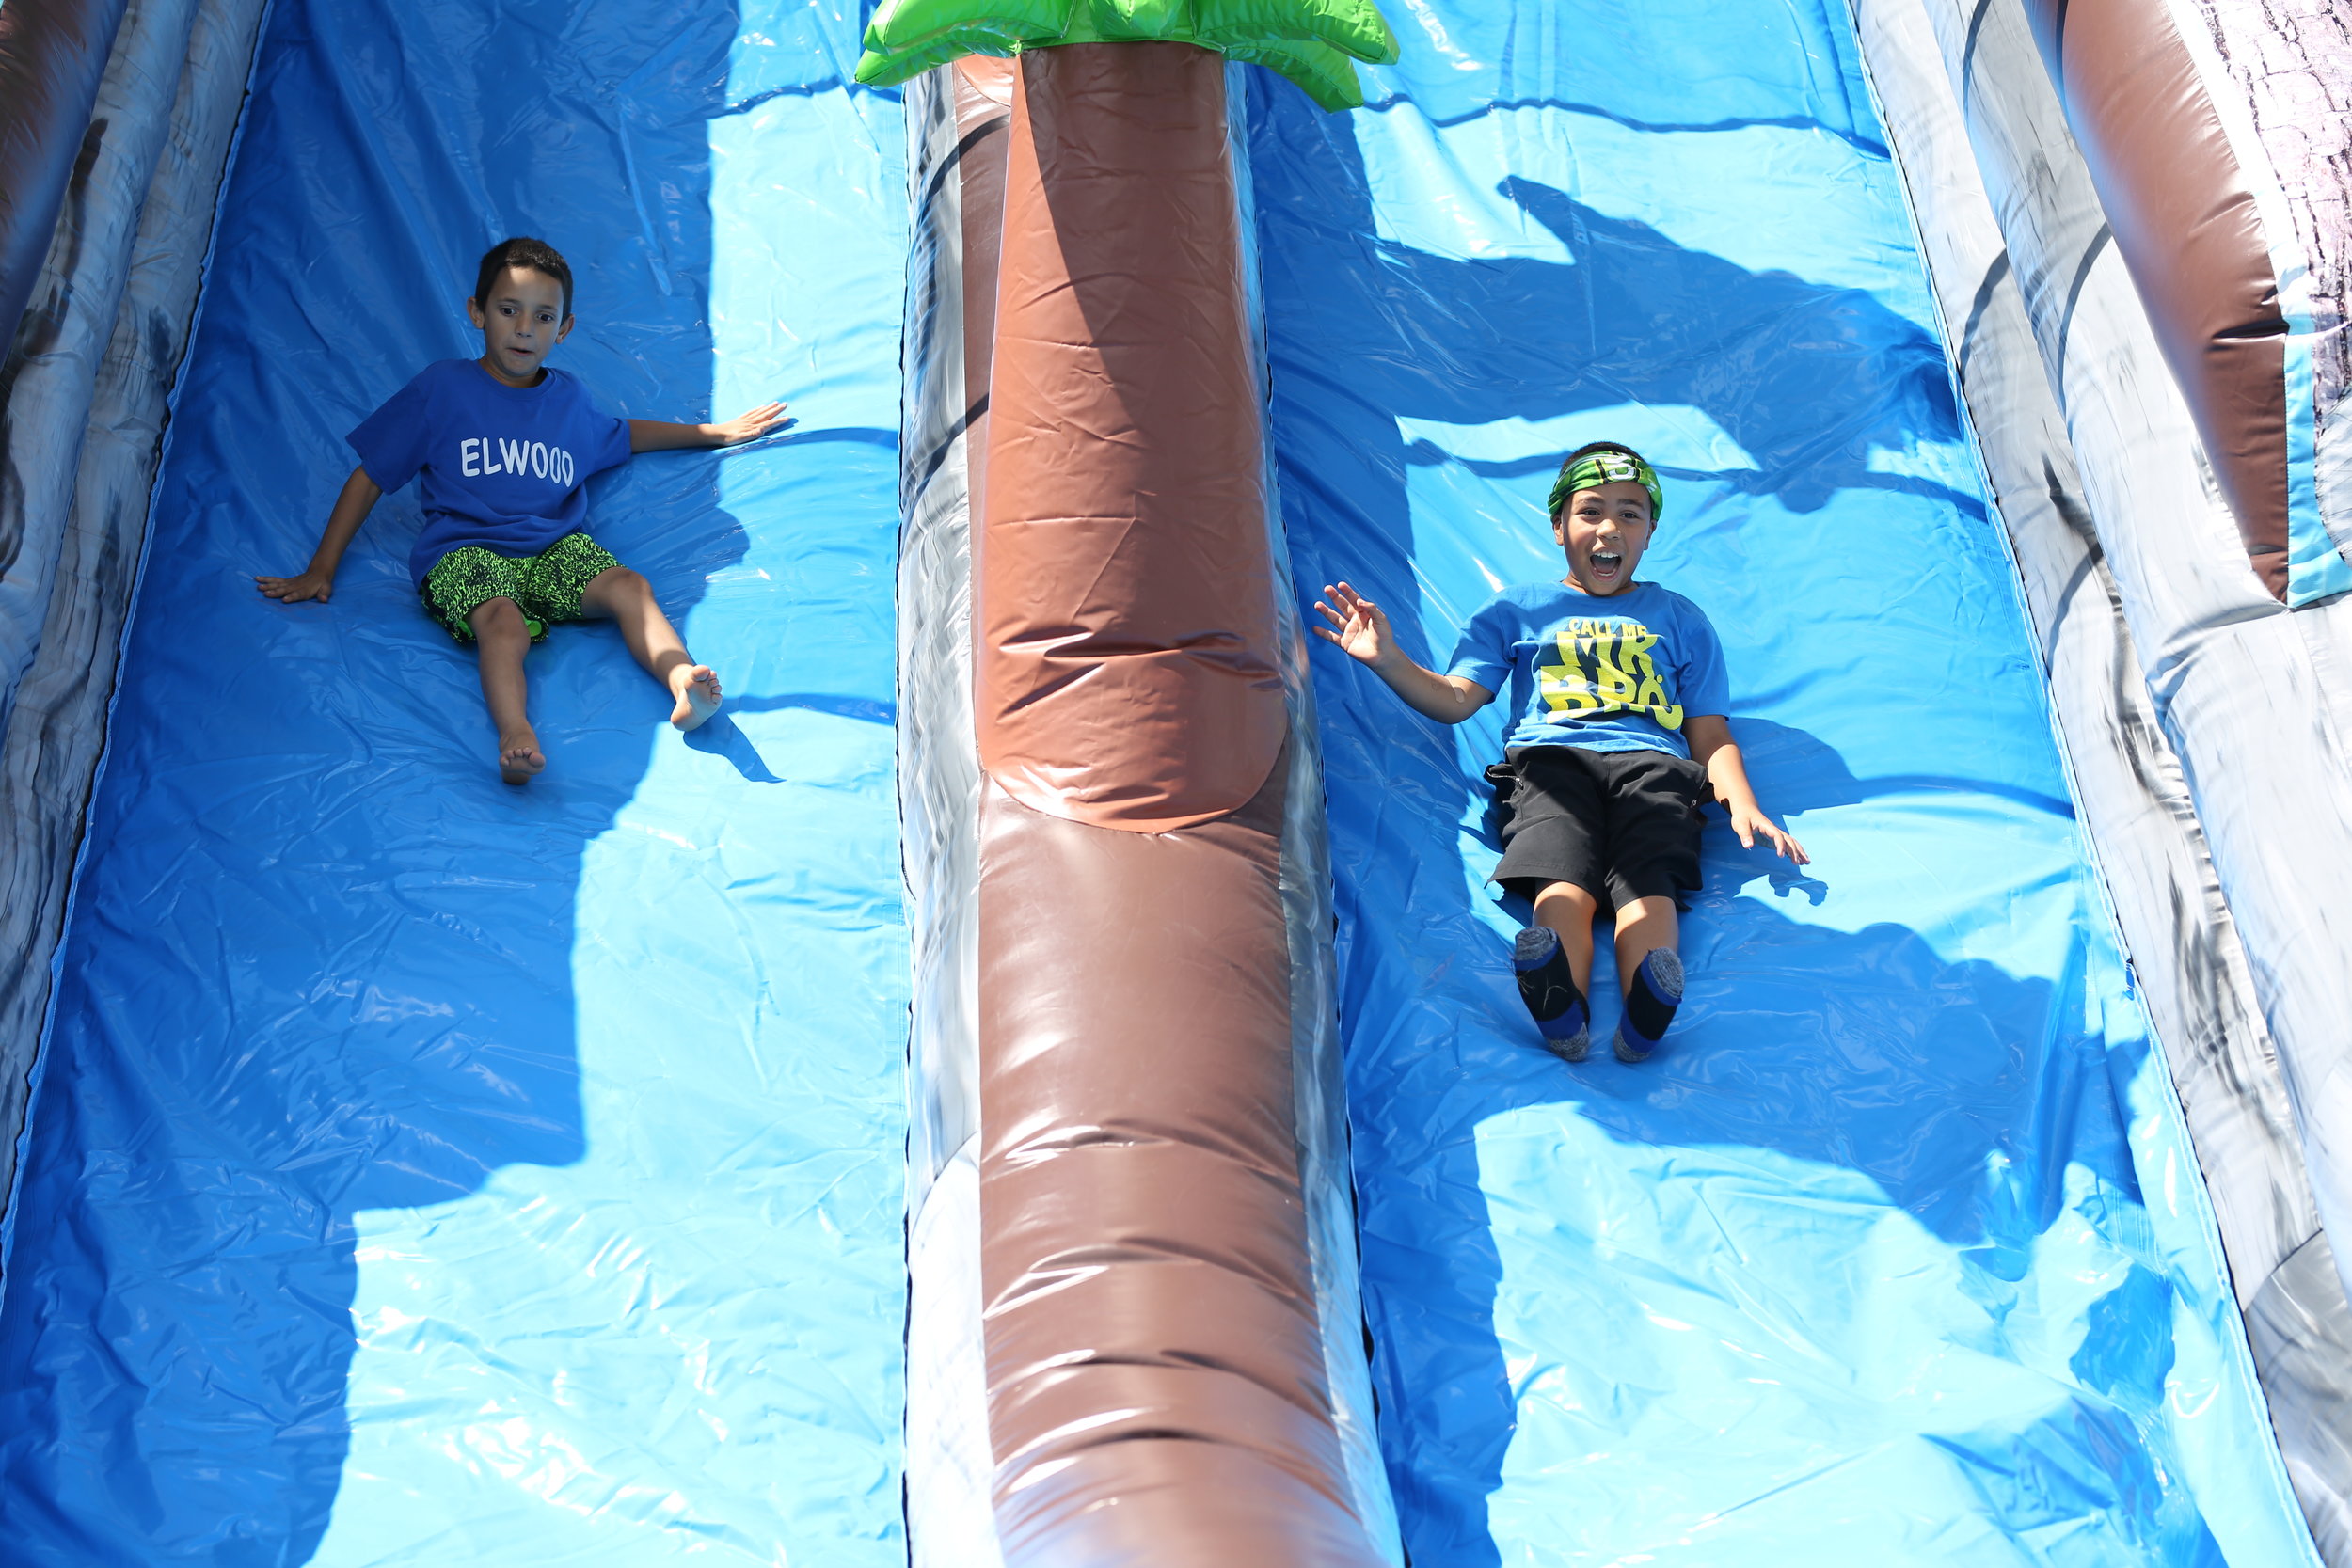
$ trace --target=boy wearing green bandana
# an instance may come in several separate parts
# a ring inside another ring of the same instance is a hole
[[[1531,902],[1536,922],[1518,936],[1513,959],[1522,995],[1549,1047],[1572,1063],[1589,1052],[1589,990],[1595,917],[1612,911],[1625,1005],[1613,1049],[1624,1062],[1645,1060],[1665,1034],[1683,993],[1677,914],[1699,881],[1700,801],[1708,795],[1724,805],[1744,847],[1761,838],[1788,860],[1806,864],[1804,849],[1761,811],[1724,714],[1729,699],[1721,646],[1705,615],[1686,598],[1634,576],[1662,512],[1662,489],[1651,466],[1629,447],[1601,441],[1578,450],[1564,462],[1549,499],[1553,536],[1566,559],[1563,579],[1502,589],[1470,618],[1445,674],[1422,667],[1399,650],[1382,610],[1343,582],[1326,587],[1317,633],[1372,669],[1415,711],[1456,724],[1508,689],[1513,717],[1500,775],[1509,809],[1496,880]]]

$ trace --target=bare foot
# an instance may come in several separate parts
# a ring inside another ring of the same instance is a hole
[[[501,737],[500,755],[501,778],[509,785],[526,784],[546,767],[546,761],[532,729],[525,728]]]
[[[680,665],[672,670],[668,680],[677,703],[669,721],[680,731],[690,731],[701,725],[718,711],[722,702],[721,683],[713,671],[706,665]]]

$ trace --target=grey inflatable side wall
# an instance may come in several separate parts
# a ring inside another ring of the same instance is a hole
[[[966,155],[987,156],[1004,136],[1005,115],[960,126],[953,72],[934,70],[905,84],[911,231],[903,360],[898,622],[898,793],[914,975],[909,1063],[908,1258],[906,1497],[911,1560],[915,1568],[999,1568],[981,1346],[977,1009],[978,757],[974,735],[971,644],[971,456],[982,389],[965,389],[961,163]]]
[[[2071,135],[2020,0],[1851,0],[1851,12],[1913,207],[1961,387],[2044,658],[2051,699],[2125,945],[2180,1091],[2211,1193],[2275,1429],[2315,1539],[2331,1564],[2352,1564],[2352,1320],[2322,1216],[2344,1213],[2345,938],[2352,933],[2352,826],[2346,823],[2343,735],[2344,601],[2288,612],[2257,582]]]
[[[6,725],[0,765],[0,945],[13,961],[0,972],[0,1194],[11,1190],[34,1061],[51,987],[50,968],[103,742],[120,636],[141,555],[171,388],[189,338],[219,190],[242,104],[264,0],[134,0],[116,33],[79,162],[0,385],[0,539],[13,547],[0,607],[0,710]]]

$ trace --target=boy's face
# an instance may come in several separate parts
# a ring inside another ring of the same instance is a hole
[[[1654,530],[1649,495],[1641,483],[1626,481],[1574,492],[1553,523],[1554,539],[1565,549],[1571,579],[1587,594],[1605,596],[1620,592],[1630,583]]]
[[[566,337],[575,323],[564,310],[563,289],[557,279],[535,270],[509,266],[493,282],[487,299],[469,299],[467,306],[471,323],[484,333],[483,365],[501,380],[515,386],[535,386],[548,353]]]

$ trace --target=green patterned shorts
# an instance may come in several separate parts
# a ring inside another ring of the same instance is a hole
[[[469,618],[483,603],[501,597],[512,599],[524,613],[533,642],[543,640],[550,624],[583,621],[582,592],[596,576],[621,563],[584,531],[564,534],[537,556],[506,557],[480,546],[466,546],[446,554],[432,567],[419,592],[426,611],[462,645],[475,641]]]

